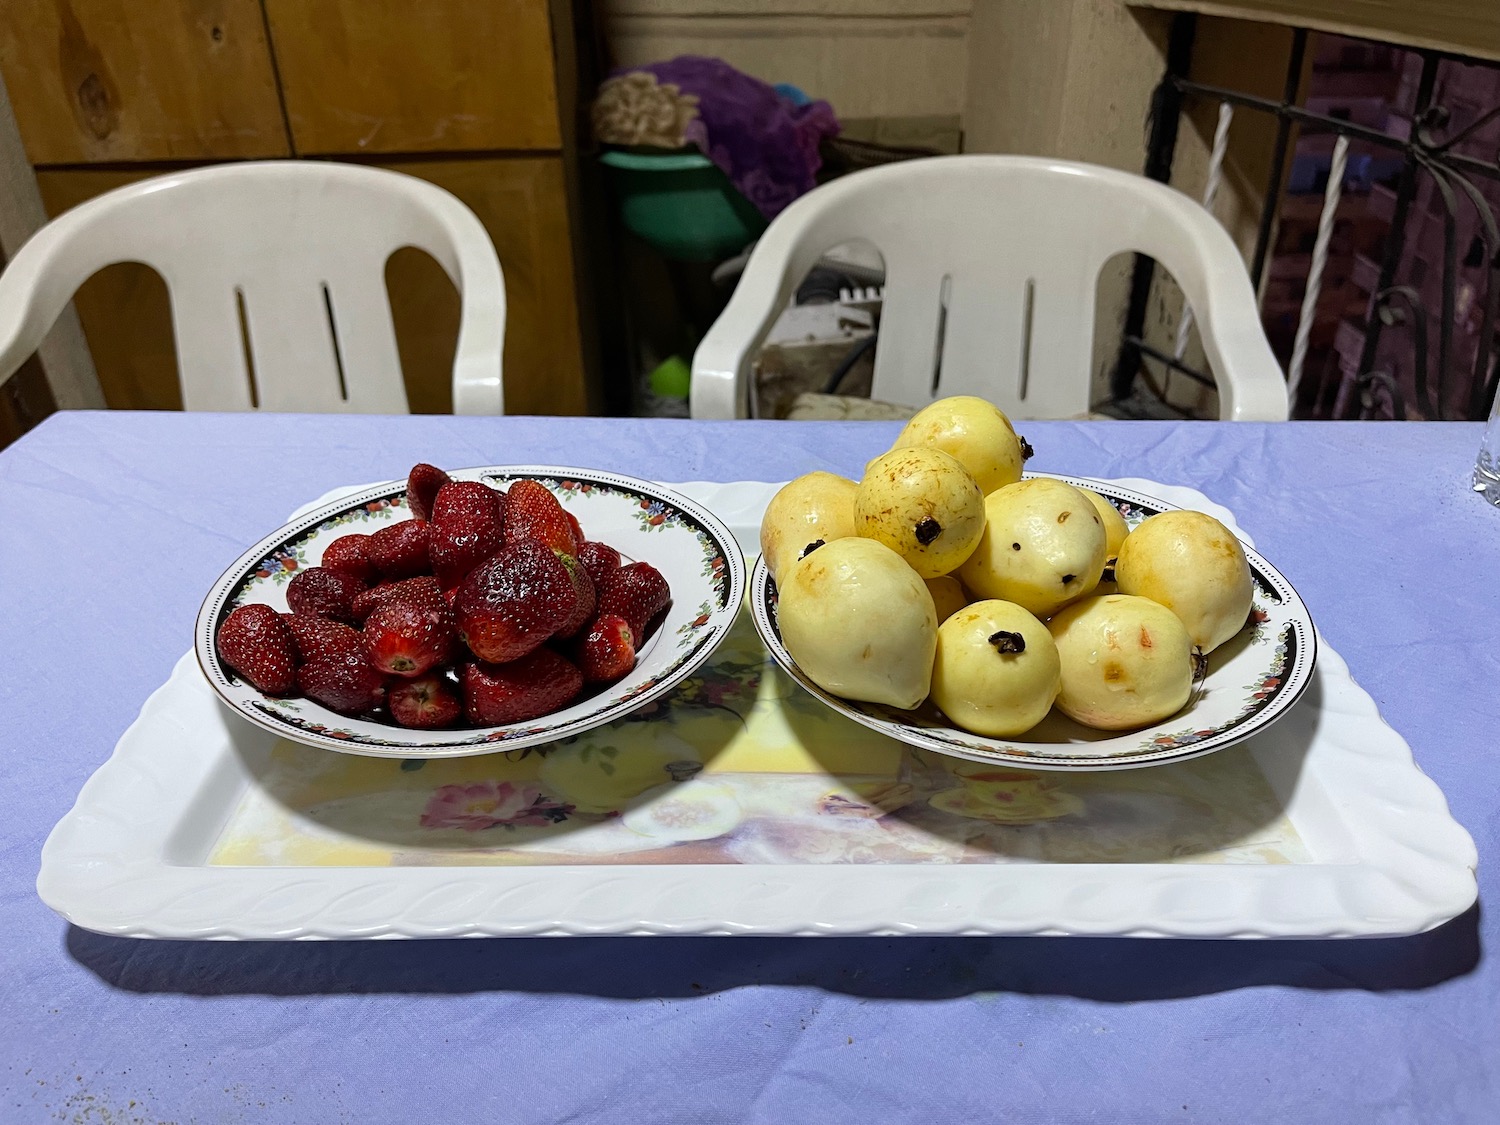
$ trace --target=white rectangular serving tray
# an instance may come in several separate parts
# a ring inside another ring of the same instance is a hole
[[[1192,856],[1159,863],[620,864],[533,866],[210,866],[208,856],[255,779],[245,763],[266,757],[275,737],[235,717],[214,697],[189,653],[152,697],[46,841],[37,885],[41,899],[70,922],[105,934],[178,939],[302,939],[593,934],[923,934],[1280,937],[1394,936],[1427,930],[1465,911],[1477,898],[1475,844],[1450,815],[1440,789],[1416,767],[1407,743],[1380,718],[1372,698],[1352,680],[1343,660],[1321,640],[1315,682],[1293,712],[1247,745],[1300,841],[1302,859],[1272,864],[1194,862]],[[738,482],[671,485],[723,517],[753,557],[762,513],[777,484]],[[1231,514],[1194,490],[1133,479],[1122,484],[1176,504],[1209,512],[1237,530]]]

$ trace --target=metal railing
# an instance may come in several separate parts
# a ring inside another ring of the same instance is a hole
[[[1500,296],[1500,228],[1492,205],[1475,179],[1500,180],[1500,150],[1489,160],[1454,150],[1500,117],[1500,104],[1483,110],[1460,128],[1453,127],[1450,109],[1433,96],[1444,62],[1493,68],[1498,65],[1434,50],[1399,48],[1421,59],[1407,137],[1308,109],[1298,102],[1310,32],[1297,28],[1293,36],[1282,96],[1279,100],[1189,79],[1197,16],[1185,12],[1174,17],[1165,72],[1150,106],[1144,174],[1169,183],[1181,117],[1194,99],[1220,105],[1220,125],[1210,162],[1210,182],[1215,181],[1232,112],[1245,111],[1273,116],[1278,124],[1249,269],[1258,292],[1271,254],[1271,239],[1282,201],[1293,127],[1338,138],[1290,372],[1292,389],[1296,392],[1307,333],[1316,314],[1322,266],[1342,188],[1343,156],[1351,140],[1402,158],[1394,184],[1394,204],[1376,279],[1360,330],[1363,335],[1357,365],[1340,375],[1337,388],[1327,386],[1327,371],[1316,377],[1308,396],[1314,413],[1339,418],[1384,416],[1483,420],[1495,395],[1500,336],[1495,327]],[[1138,254],[1134,266],[1122,340],[1111,379],[1112,397],[1125,400],[1148,362],[1212,387],[1212,379],[1182,360],[1187,331],[1180,332],[1175,353],[1146,340],[1146,317],[1157,263]],[[1420,176],[1430,177],[1441,203],[1443,227],[1442,276],[1437,310],[1428,309],[1417,286],[1397,282]],[[1475,241],[1464,258],[1466,268],[1481,268],[1482,286],[1465,288],[1465,304],[1482,309],[1474,358],[1462,371],[1453,343],[1459,292],[1458,217],[1462,208],[1471,208],[1478,222]],[[1382,335],[1403,328],[1410,348],[1409,381],[1380,357]],[[1428,320],[1437,326],[1435,353]]]

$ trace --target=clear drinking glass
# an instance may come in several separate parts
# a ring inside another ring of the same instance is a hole
[[[1483,496],[1492,504],[1500,507],[1500,394],[1497,394],[1486,425],[1474,472],[1473,483],[1474,490]]]

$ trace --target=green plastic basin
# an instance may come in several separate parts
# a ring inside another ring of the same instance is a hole
[[[762,232],[768,223],[758,210],[734,187],[725,174],[706,157],[696,152],[647,153],[638,151],[608,150],[599,157],[609,169],[626,227],[669,258],[687,261],[717,261],[738,253]]]

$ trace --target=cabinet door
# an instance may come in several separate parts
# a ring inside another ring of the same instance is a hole
[[[585,383],[573,262],[561,157],[401,161],[386,166],[434,182],[454,193],[478,214],[496,247],[504,272],[508,307],[504,359],[506,413],[583,414],[596,399]],[[81,287],[75,301],[109,406],[144,410],[182,407],[167,290],[161,278],[146,266],[126,262],[102,270]],[[458,293],[436,261],[417,250],[400,250],[387,263],[386,277],[410,408],[416,413],[446,413],[452,410],[451,374],[460,314]],[[48,214],[53,217],[84,200],[152,173],[142,170],[42,170],[37,177]]]
[[[391,161],[383,166],[433,182],[456,195],[478,215],[494,244],[502,266],[508,301],[504,357],[505,413],[511,414],[583,415],[598,403],[597,388],[589,387],[584,373],[577,292],[562,159],[558,157]],[[403,368],[413,411],[451,411],[451,368],[459,316],[458,295],[434,260],[416,251],[400,251],[386,268]]]
[[[298,154],[343,154],[555,149],[560,147],[552,40],[546,0],[420,0],[266,0],[265,6],[294,142]]]
[[[30,160],[35,164],[183,160],[283,156],[290,152],[261,11],[257,0],[152,0],[148,6],[129,0],[5,0],[0,5],[0,64]]]

